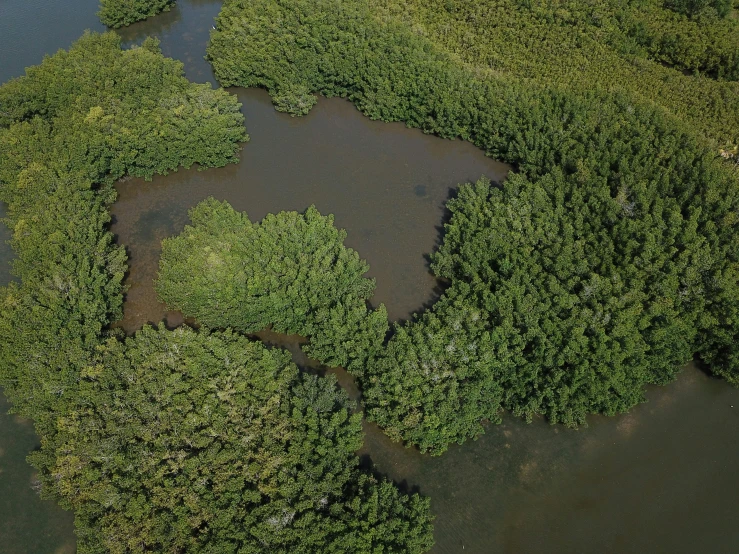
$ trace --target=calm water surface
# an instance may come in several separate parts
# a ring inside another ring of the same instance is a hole
[[[649,402],[617,418],[591,417],[587,428],[574,431],[536,421],[531,426],[509,417],[477,441],[453,448],[442,457],[433,458],[391,443],[375,426],[367,423],[363,459],[408,488],[431,496],[436,528],[436,553],[546,552],[739,552],[739,511],[737,507],[739,443],[736,439],[739,391],[689,366],[672,386],[648,389]],[[239,165],[200,173],[194,168],[149,182],[131,180],[119,184],[113,230],[130,255],[129,291],[121,324],[129,333],[147,322],[164,319],[176,326],[182,319],[156,302],[153,286],[162,238],[178,233],[187,222],[187,210],[208,195],[227,200],[255,220],[278,210],[302,210],[314,203],[322,213],[334,213],[337,225],[348,230],[347,243],[368,260],[378,285],[373,303],[385,302],[392,320],[405,319],[439,294],[424,257],[437,243],[446,200],[456,184],[485,175],[499,181],[507,170],[468,144],[434,138],[398,125],[368,121],[344,100],[322,98],[308,117],[296,119],[274,112],[265,92],[237,89],[252,140],[245,146]],[[70,515],[35,495],[33,472],[23,459],[37,443],[29,423],[4,414],[8,405],[0,406],[0,553],[72,552],[74,543]],[[67,46],[86,28],[101,29],[95,17],[96,0],[73,0],[69,2],[0,0],[0,82],[21,73],[24,66],[39,62],[43,54]],[[212,82],[212,72],[203,58],[208,31],[221,2],[180,0],[174,10],[120,32],[127,43],[139,42],[148,34],[160,36],[164,53],[182,60],[189,79]],[[262,340],[289,349],[300,365],[314,365],[300,354],[297,338],[260,334]],[[0,281],[8,280],[9,249],[0,244]],[[349,377],[335,369],[343,386],[358,394]],[[9,236],[2,227],[0,240]]]
[[[239,164],[206,171],[185,170],[148,182],[134,178],[118,185],[119,199],[113,207],[114,224],[112,229],[121,243],[127,245],[131,266],[123,326],[131,331],[145,321],[161,321],[164,307],[157,303],[152,285],[159,259],[161,239],[180,232],[188,220],[186,211],[208,195],[227,200],[238,210],[246,211],[253,220],[262,219],[267,213],[288,210],[304,210],[313,203],[324,214],[335,214],[335,224],[349,233],[345,242],[370,263],[369,276],[376,278],[377,287],[373,302],[386,304],[391,319],[404,319],[435,299],[437,283],[428,270],[427,256],[437,242],[445,204],[457,183],[484,176],[501,181],[509,167],[487,158],[469,143],[443,140],[400,125],[367,120],[346,100],[321,98],[308,117],[296,118],[275,111],[266,92],[259,90],[234,89],[242,103],[251,139],[245,146]]]
[[[39,444],[30,422],[7,413],[9,408],[4,396],[0,392],[0,554],[71,554],[75,552],[72,514],[61,510],[54,502],[41,500],[34,488],[36,474],[24,458]],[[101,31],[105,29],[96,17],[97,0],[0,0],[0,83],[23,74],[25,67],[39,63],[45,55],[67,47],[87,29]],[[0,285],[5,285],[10,279],[11,250],[7,242],[11,235],[5,225],[0,225]],[[0,202],[0,218],[5,217],[5,206]]]

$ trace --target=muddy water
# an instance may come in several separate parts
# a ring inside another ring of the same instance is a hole
[[[491,427],[478,441],[458,446],[436,459],[423,456],[412,450],[397,448],[373,428],[368,431],[364,447],[378,471],[415,486],[432,498],[437,546],[433,552],[513,553],[528,552],[739,552],[739,511],[736,505],[739,480],[735,471],[739,452],[735,429],[739,421],[739,391],[689,366],[670,387],[650,387],[648,402],[617,418],[591,417],[587,428],[571,430],[537,421],[529,425],[507,416],[502,425]]]
[[[435,519],[436,553],[549,552],[739,552],[739,512],[737,505],[739,444],[735,431],[739,414],[739,391],[689,366],[671,386],[648,390],[649,402],[618,418],[591,417],[587,429],[570,430],[536,421],[529,426],[509,416],[479,439],[433,459],[392,443],[375,427],[367,423],[363,459],[407,488],[431,495]],[[187,221],[186,210],[208,195],[227,200],[257,220],[272,210],[304,209],[311,204],[336,216],[336,223],[348,231],[347,243],[368,260],[377,283],[375,302],[385,302],[392,319],[403,319],[435,298],[435,282],[428,273],[424,255],[433,249],[444,216],[443,203],[456,183],[485,174],[497,180],[505,169],[464,143],[443,141],[394,125],[369,122],[344,101],[322,99],[308,118],[294,119],[274,112],[263,92],[238,90],[252,140],[244,148],[241,165],[201,173],[193,169],[145,183],[132,180],[119,185],[120,198],[113,210],[116,220],[112,228],[131,255],[130,288],[122,324],[130,332],[148,321],[182,322],[178,314],[165,314],[152,289],[161,239],[179,232]],[[23,459],[36,442],[29,424],[3,415],[0,431],[0,552],[67,552],[73,543],[69,515],[38,499],[32,489],[33,474]],[[0,81],[18,73],[15,66],[40,62],[37,37],[6,33],[9,8],[17,25],[27,24],[55,46],[43,46],[45,53],[64,47],[86,27],[94,27],[94,0],[65,1],[65,9],[82,16],[65,20],[57,2],[0,0]],[[147,33],[160,36],[164,53],[183,60],[188,77],[202,82],[213,78],[202,57],[212,19],[220,2],[180,0],[175,10],[123,31],[126,41],[139,42]],[[301,365],[314,366],[300,354],[298,339],[262,334],[264,342],[289,349]],[[6,278],[9,252],[0,248],[0,279]],[[336,370],[342,385],[359,394],[345,374]]]
[[[377,287],[373,302],[386,304],[391,319],[404,319],[435,299],[438,285],[428,269],[427,254],[435,248],[444,214],[444,204],[458,183],[485,175],[494,180],[504,179],[509,167],[487,158],[469,143],[444,140],[398,125],[368,120],[346,100],[322,98],[308,116],[297,119],[275,111],[266,92],[258,90],[234,89],[242,103],[251,139],[244,147],[239,164],[206,171],[190,169],[146,182],[137,178],[118,184],[119,197],[112,210],[115,221],[112,230],[129,251],[131,266],[123,327],[132,331],[143,321],[159,322],[164,314],[163,307],[157,303],[151,281],[155,278],[162,238],[179,233],[187,222],[187,210],[208,196],[228,201],[238,210],[247,212],[252,220],[262,219],[267,213],[283,210],[303,211],[313,203],[322,214],[334,214],[336,225],[347,230],[346,244],[359,252],[370,264],[369,276],[376,279]]]

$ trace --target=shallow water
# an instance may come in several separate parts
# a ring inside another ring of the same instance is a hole
[[[507,415],[502,425],[490,427],[478,441],[455,447],[441,457],[431,458],[393,445],[375,429],[369,431],[364,445],[378,471],[415,485],[432,498],[437,546],[433,552],[508,552],[736,552],[739,545],[739,512],[735,506],[738,480],[735,465],[739,452],[735,430],[739,420],[739,391],[689,366],[669,387],[649,387],[648,402],[617,418],[591,417],[587,428],[571,430],[537,421],[529,425]]]
[[[647,402],[621,417],[591,417],[587,428],[571,430],[537,421],[529,425],[508,416],[500,426],[491,426],[480,440],[453,447],[443,457],[433,458],[390,442],[375,426],[367,423],[363,459],[407,488],[431,495],[437,545],[433,553],[543,552],[735,552],[739,550],[739,512],[735,505],[739,481],[735,466],[739,453],[735,430],[739,413],[739,391],[689,366],[670,387],[650,387]],[[180,324],[181,316],[157,304],[152,285],[162,238],[178,233],[187,222],[187,210],[208,195],[227,200],[255,220],[272,211],[298,209],[315,204],[322,213],[335,213],[337,225],[348,230],[347,243],[369,261],[378,286],[373,302],[384,302],[392,319],[403,319],[435,298],[438,292],[424,257],[435,245],[444,216],[443,204],[456,184],[485,174],[494,179],[503,178],[506,169],[466,143],[441,140],[398,125],[367,121],[346,101],[321,99],[309,117],[296,119],[274,112],[264,92],[238,89],[251,139],[244,149],[240,165],[199,173],[195,168],[147,182],[132,180],[119,184],[113,229],[130,254],[129,292],[121,325],[129,331],[166,316],[169,324]],[[68,552],[73,542],[70,516],[32,493],[32,470],[23,459],[36,442],[29,424],[3,414],[0,426],[0,552]],[[81,15],[64,19],[56,2],[0,0],[0,82],[19,73],[15,66],[39,63],[42,51],[30,36],[5,33],[4,10],[12,9],[15,23],[45,33],[43,53],[67,46],[84,28],[95,26],[95,0],[66,1],[68,13]],[[121,32],[126,41],[138,42],[148,33],[160,36],[164,53],[183,60],[188,78],[201,81],[213,79],[203,55],[212,19],[217,13],[221,2],[180,0],[176,9]],[[300,365],[315,366],[301,354],[297,339],[261,334],[264,341],[290,350]],[[9,251],[0,247],[0,279],[7,275]],[[333,370],[355,398],[359,393],[344,372]]]
[[[259,90],[234,89],[242,103],[251,139],[244,147],[239,164],[206,171],[184,170],[146,182],[142,179],[131,179],[116,185],[120,196],[112,209],[115,222],[111,229],[128,249],[131,267],[123,327],[130,331],[146,321],[161,321],[165,308],[157,303],[152,284],[156,274],[162,238],[179,233],[187,222],[187,210],[208,196],[229,201],[235,209],[247,212],[252,220],[261,220],[267,213],[288,210],[304,210],[313,203],[322,214],[334,214],[336,225],[347,230],[346,243],[371,264],[368,275],[378,281],[373,303],[385,303],[391,320],[404,319],[434,300],[438,291],[437,282],[429,272],[426,255],[434,249],[444,215],[444,204],[458,183],[485,176],[502,181],[509,167],[488,158],[467,142],[443,140],[397,124],[372,121],[361,115],[347,100],[321,98],[309,116],[297,119],[275,111],[266,92]]]
[[[72,531],[73,521],[72,514],[61,510],[53,501],[40,499],[36,491],[38,487],[35,472],[25,459],[28,453],[38,447],[38,439],[34,432],[32,422],[7,413],[10,407],[0,392],[0,552],[7,554],[30,554],[34,553],[71,554],[75,552],[75,538]]]
[[[72,514],[64,511],[51,501],[41,500],[34,489],[35,479],[33,468],[26,462],[26,455],[39,445],[31,423],[8,413],[10,407],[0,392],[0,554],[72,554],[76,551]],[[25,66],[39,63],[45,54],[51,54],[62,48],[66,48],[87,29],[100,31],[104,29],[96,16],[97,0],[77,0],[66,2],[50,0],[0,0],[0,84],[23,74]],[[11,279],[10,268],[12,253],[8,243],[10,232],[4,225],[0,225],[0,285],[5,285]],[[5,206],[0,202],[0,218],[5,217]]]

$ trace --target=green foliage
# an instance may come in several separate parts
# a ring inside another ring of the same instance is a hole
[[[645,186],[612,197],[607,187],[585,194],[577,180],[555,172],[535,182],[514,174],[500,190],[483,180],[460,188],[459,196],[448,204],[453,215],[441,248],[434,256],[433,270],[453,283],[432,310],[394,335],[385,356],[372,367],[366,394],[371,416],[397,436],[405,436],[422,447],[440,453],[446,443],[477,435],[481,419],[495,420],[501,407],[529,420],[536,414],[544,414],[552,423],[583,424],[588,413],[614,415],[643,400],[644,383],[666,383],[693,354],[701,271],[710,269],[695,233],[695,222],[682,223],[678,203]],[[402,411],[383,397],[410,399]],[[658,217],[669,224],[652,225]],[[635,214],[648,206],[649,214]]]
[[[119,39],[112,34],[84,36],[67,52],[60,52],[18,78],[0,87],[0,200],[9,204],[6,222],[13,232],[12,245],[16,255],[12,270],[19,281],[0,290],[0,381],[16,412],[33,419],[46,445],[53,445],[57,435],[56,419],[76,400],[81,369],[89,365],[106,326],[121,315],[125,253],[107,229],[110,219],[107,209],[116,196],[111,183],[125,174],[148,177],[194,163],[222,165],[236,159],[239,140],[244,140],[243,120],[234,97],[190,84],[182,76],[182,65],[164,58],[153,41],[129,51],[121,51]],[[40,468],[54,464],[53,447],[47,446],[36,455]],[[210,106],[198,100],[206,94],[212,99]],[[201,127],[210,128],[211,135],[202,135]],[[179,137],[171,133],[178,129],[188,135]]]
[[[332,216],[322,217],[313,206],[303,214],[287,212],[267,216],[262,222],[253,225],[246,215],[236,212],[227,202],[219,202],[211,198],[202,202],[190,211],[192,222],[180,235],[163,240],[159,274],[156,286],[160,299],[173,309],[177,309],[210,327],[228,327],[247,333],[259,331],[271,325],[276,332],[301,335],[311,339],[306,352],[327,365],[346,367],[356,374],[361,372],[368,358],[382,345],[388,327],[385,307],[370,312],[365,304],[375,288],[374,281],[363,277],[369,268],[356,252],[342,245],[347,233],[334,227]]]
[[[68,171],[80,168],[91,181],[114,180],[126,174],[148,178],[197,163],[203,166],[221,166],[238,161],[238,143],[247,139],[237,99],[222,89],[213,90],[210,84],[191,84],[184,78],[182,63],[162,56],[156,40],[148,38],[141,47],[121,51],[119,37],[112,32],[101,35],[84,35],[68,52],[60,51],[40,65],[29,68],[26,75],[8,82],[0,88],[0,126],[39,118],[47,122],[61,138],[55,140],[67,140],[75,155],[68,155]],[[13,163],[13,171],[19,171],[27,165],[28,155],[20,155]]]
[[[434,454],[442,454],[450,443],[463,441],[483,433],[482,420],[499,421],[503,393],[501,377],[515,371],[514,362],[501,335],[490,327],[488,313],[471,304],[463,293],[455,297],[453,288],[430,310],[425,312],[412,324],[396,325],[386,350],[369,365],[361,383],[367,417],[377,422],[392,439],[406,441]]]
[[[103,23],[110,28],[119,28],[147,18],[169,9],[175,2],[175,0],[100,0],[100,9],[98,15]]]
[[[509,36],[489,29],[497,21],[490,2],[456,2],[411,4],[290,0],[226,1],[208,50],[218,79],[225,85],[265,86],[276,99],[297,90],[349,98],[370,118],[403,122],[441,136],[469,140],[494,157],[515,165],[519,173],[497,190],[484,181],[460,188],[459,198],[449,203],[453,216],[432,269],[452,283],[435,307],[396,331],[387,347],[360,376],[368,417],[377,421],[389,434],[436,453],[481,432],[481,419],[497,419],[501,407],[529,419],[539,413],[554,421],[576,426],[591,412],[610,414],[626,410],[641,400],[645,383],[667,383],[695,352],[717,373],[738,382],[739,297],[738,168],[717,157],[715,145],[695,130],[736,141],[736,85],[674,75],[683,100],[698,106],[692,116],[651,80],[669,70],[642,64],[638,78],[625,78],[614,58],[598,48],[593,57],[610,65],[602,89],[583,92],[576,85],[561,87],[566,75],[556,73],[565,61],[577,72],[583,68],[563,53],[581,52],[566,40],[554,40],[547,29],[577,28],[578,15],[556,12],[570,23],[551,20],[528,38],[562,50],[552,59],[524,54],[514,26]],[[491,43],[518,50],[519,70],[507,64],[514,58],[503,55],[500,68],[485,57]],[[556,74],[539,74],[539,64],[553,69]],[[651,87],[648,95],[627,87]]]
[[[104,328],[121,314],[125,253],[107,229],[110,218],[107,209],[116,196],[111,184],[122,175],[152,176],[195,163],[213,167],[237,160],[238,141],[247,139],[236,99],[221,90],[186,82],[180,64],[162,57],[155,42],[124,52],[114,34],[89,35],[0,89],[0,199],[8,203],[19,284],[12,284],[0,294],[0,379],[16,410],[34,419],[43,445],[32,457],[44,483],[44,493],[75,511],[80,553],[167,551],[252,552],[423,552],[433,544],[428,499],[401,494],[393,484],[360,472],[355,451],[362,445],[361,419],[333,380],[300,374],[285,352],[273,351],[230,332],[216,335],[184,329],[173,332],[148,328],[125,342]],[[279,219],[286,236],[264,244],[267,249],[313,232],[287,250],[295,259],[289,270],[299,273],[307,256],[318,256],[312,270],[326,269],[333,240],[344,240],[328,219],[311,210],[305,220]],[[374,286],[360,276],[366,269],[355,253],[341,249],[335,262],[361,274],[337,275],[331,286],[367,297]],[[343,330],[355,314],[329,302],[314,325],[339,324]],[[342,346],[350,348],[355,338],[342,336]]]
[[[714,14],[720,17],[725,17],[731,12],[733,5],[733,0],[668,0],[665,5],[670,9],[688,16],[695,16],[709,12],[709,14]]]
[[[340,3],[323,0],[311,7],[301,0],[225,1],[208,53],[221,84],[251,84],[269,89],[279,109],[286,110],[308,91],[330,93],[334,73],[348,79],[361,66],[369,76],[395,62],[399,48],[417,48],[430,52],[442,51],[497,80],[514,79],[522,86],[560,87],[584,94],[594,90],[624,92],[636,102],[650,101],[689,123],[724,148],[739,144],[739,83],[706,79],[704,75],[735,81],[739,78],[739,21],[734,19],[690,18],[663,8],[660,0],[624,3],[613,0],[559,2],[506,0],[355,0]],[[407,75],[384,81],[374,93],[380,96],[399,86],[408,86]],[[375,46],[392,57],[385,61],[372,50]],[[302,113],[310,106],[302,102],[295,113]],[[698,72],[702,75],[685,75],[683,71]]]
[[[80,553],[168,552],[273,553],[421,553],[432,543],[428,500],[401,494],[392,484],[360,473],[355,452],[362,444],[361,414],[353,414],[346,394],[331,379],[301,374],[286,351],[270,349],[230,332],[209,334],[181,328],[172,332],[148,327],[124,342],[111,338],[100,346],[92,363],[82,371],[77,403],[58,420],[57,460],[44,476],[47,486],[76,510]]]
[[[219,166],[237,160],[238,142],[246,139],[240,108],[234,97],[206,86],[190,84],[182,75],[182,64],[163,58],[154,41],[124,52],[115,34],[85,35],[67,52],[61,51],[0,88],[0,200],[8,204],[8,224],[13,231],[12,245],[17,255],[12,271],[20,280],[2,291],[0,305],[0,378],[17,411],[36,420],[38,426],[74,389],[80,366],[85,365],[105,326],[121,315],[122,279],[126,270],[124,249],[115,245],[107,228],[110,218],[106,209],[116,196],[111,183],[126,174],[148,177],[194,163]]]
[[[465,0],[369,0],[377,11],[404,14],[402,18],[441,48],[476,66],[546,85],[554,85],[581,92],[597,89],[622,91],[641,99],[651,101],[690,123],[723,146],[739,144],[739,108],[733,100],[739,93],[739,83],[717,83],[703,76],[735,81],[739,80],[739,21],[729,18],[721,20],[709,15],[691,19],[664,7],[663,0],[583,2],[579,0],[520,2],[516,0],[487,0],[480,2]],[[702,75],[686,75],[682,72],[698,72]]]

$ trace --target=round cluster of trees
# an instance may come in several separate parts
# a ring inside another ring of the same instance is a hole
[[[246,214],[238,213],[226,202],[220,202],[211,198],[202,202],[190,211],[192,223],[179,236],[164,239],[156,289],[160,299],[170,307],[212,328],[232,328],[244,333],[254,333],[269,327],[282,334],[298,334],[311,340],[305,348],[308,355],[329,366],[343,366],[358,375],[382,344],[388,329],[387,312],[381,304],[376,311],[368,310],[367,303],[375,288],[375,281],[364,277],[370,266],[355,252],[343,245],[346,233],[333,225],[333,216],[321,216],[313,206],[304,213],[284,212],[269,215],[259,223],[251,223]]]

